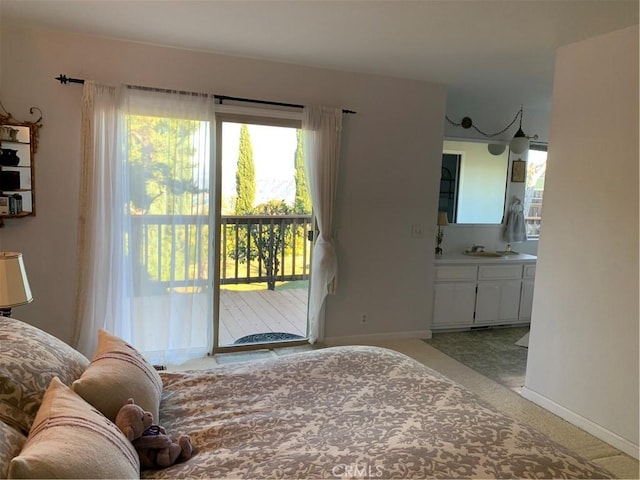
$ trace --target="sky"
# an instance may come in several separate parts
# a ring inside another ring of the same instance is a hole
[[[272,198],[280,200],[285,192],[289,198],[284,199],[289,203],[293,203],[293,196],[295,192],[295,185],[294,176],[295,172],[294,159],[296,144],[296,128],[256,125],[248,124],[249,132],[253,149],[257,188],[256,197],[256,204],[262,203]],[[239,150],[240,123],[224,122],[222,136],[222,197],[236,197],[236,168]],[[270,186],[277,191],[271,196],[265,189]]]

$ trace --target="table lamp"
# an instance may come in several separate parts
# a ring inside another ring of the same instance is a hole
[[[25,305],[33,300],[22,258],[22,254],[17,252],[0,252],[0,316],[11,316],[11,309],[16,306]]]
[[[444,252],[440,246],[442,242],[443,238],[443,233],[441,227],[449,225],[447,213],[446,211],[439,211],[438,214],[437,224],[438,226],[438,232],[436,237],[437,241],[437,245],[436,248],[435,253],[440,255]]]

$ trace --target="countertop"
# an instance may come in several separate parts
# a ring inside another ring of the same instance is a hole
[[[500,264],[516,262],[534,262],[537,260],[537,256],[526,254],[512,254],[499,257],[481,257],[462,254],[464,253],[445,253],[442,255],[436,255],[434,259],[436,264],[451,263],[496,263]]]

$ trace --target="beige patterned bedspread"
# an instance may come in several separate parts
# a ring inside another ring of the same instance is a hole
[[[142,478],[520,478],[610,478],[610,473],[568,451],[536,431],[497,412],[457,384],[406,356],[389,350],[372,347],[336,347],[250,363],[226,365],[205,372],[163,373],[164,389],[160,420],[171,434],[190,433],[196,451],[189,461],[161,470],[143,472]]]

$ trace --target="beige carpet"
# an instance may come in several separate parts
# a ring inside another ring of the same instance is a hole
[[[404,339],[366,343],[402,352],[411,357],[463,385],[500,411],[510,416],[530,425],[562,445],[602,466],[621,479],[640,479],[640,465],[638,461],[527,400],[512,390],[480,374],[418,339]],[[212,368],[216,365],[234,362],[250,361],[282,355],[295,353],[319,347],[305,346],[270,350],[263,350],[223,354],[191,361],[179,366],[169,366],[168,370],[179,370]]]

